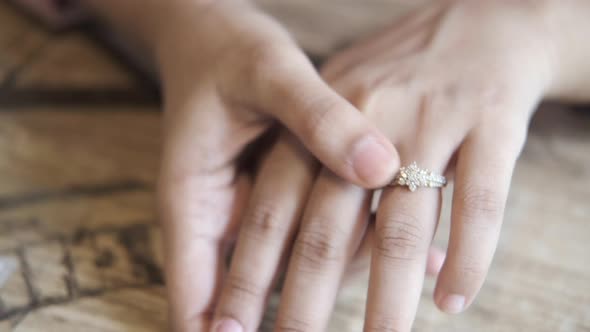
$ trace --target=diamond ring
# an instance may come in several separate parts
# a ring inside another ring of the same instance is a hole
[[[390,184],[392,186],[407,186],[413,193],[418,187],[437,188],[444,187],[447,183],[447,179],[443,176],[426,169],[422,169],[418,167],[416,162],[414,162],[408,166],[401,167],[399,172]]]

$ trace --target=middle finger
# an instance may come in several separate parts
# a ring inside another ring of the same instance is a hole
[[[263,315],[267,297],[280,271],[282,259],[288,249],[298,225],[299,211],[303,209],[315,173],[316,163],[290,135],[284,131],[262,164],[246,214],[243,219],[238,240],[233,255],[230,269],[223,285],[223,290],[216,311],[215,331],[256,331]]]
[[[275,327],[275,331],[322,331],[326,329],[343,273],[350,259],[356,252],[368,223],[370,208],[369,203],[370,193],[339,178],[324,168],[314,186],[290,260]]]

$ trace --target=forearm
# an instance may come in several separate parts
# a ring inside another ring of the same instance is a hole
[[[551,36],[555,69],[555,76],[548,95],[549,98],[578,102],[590,102],[590,0],[550,0],[546,8],[545,20],[549,32]]]
[[[196,21],[198,16],[204,13],[214,0],[169,0],[165,1],[159,0],[81,0],[88,9],[99,18],[103,20],[119,32],[132,39],[148,52],[153,53],[159,39],[169,31],[173,26],[178,25],[179,21],[189,18]]]

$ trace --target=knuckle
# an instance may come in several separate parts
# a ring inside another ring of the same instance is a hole
[[[287,231],[286,226],[283,222],[278,204],[272,201],[266,200],[258,200],[252,209],[250,209],[244,218],[244,229],[247,234],[265,239],[271,239]]]
[[[491,77],[490,79],[480,82],[476,82],[453,79],[445,82],[435,90],[434,96],[436,109],[460,110],[472,112],[473,109],[479,110],[480,114],[488,116],[497,116],[497,113],[507,108],[514,102],[515,98],[514,94],[506,82],[504,78],[497,78]]]
[[[264,288],[257,284],[249,278],[245,277],[238,276],[230,274],[226,280],[226,289],[230,297],[235,298],[246,298],[257,299],[265,297],[265,292]]]
[[[345,252],[342,234],[334,227],[326,226],[325,219],[317,219],[300,231],[297,241],[294,248],[294,253],[299,261],[302,269],[317,271],[344,259],[345,257]]]
[[[285,69],[292,64],[288,50],[289,48],[281,44],[274,44],[268,41],[261,41],[257,40],[245,42],[240,49],[240,51],[231,55],[236,66],[229,77],[232,84],[239,82],[241,88],[244,88],[246,84],[256,92],[269,97],[274,94],[277,86],[276,82],[284,77]]]
[[[310,324],[304,320],[292,318],[284,318],[278,320],[275,327],[275,331],[280,332],[304,332],[310,330]]]
[[[467,184],[462,186],[458,193],[458,196],[460,204],[460,216],[464,222],[469,223],[482,220],[493,222],[499,222],[502,216],[504,209],[504,202],[499,193],[486,187],[486,186],[475,184]]]
[[[417,218],[409,214],[403,213],[398,211],[385,216],[382,224],[377,230],[377,248],[382,256],[393,260],[406,261],[415,261],[426,254],[428,247],[424,232]]]
[[[304,66],[309,65],[307,58],[297,52],[293,52],[293,46],[283,43],[278,43],[266,41],[260,41],[249,46],[245,52],[245,57],[251,69],[251,76],[255,81],[273,83],[290,76],[294,75]],[[274,87],[281,87],[277,84],[274,84]]]
[[[382,111],[381,108],[375,107],[369,107],[373,98],[375,97],[377,88],[375,83],[371,82],[367,79],[363,80],[361,79],[356,83],[354,87],[350,89],[348,93],[344,94],[349,102],[354,105],[363,113],[367,115],[374,115],[380,111]]]
[[[501,107],[508,105],[511,101],[513,97],[511,90],[503,78],[492,78],[492,79],[481,81],[471,86],[473,100],[477,102],[480,109],[484,111],[496,111]]]
[[[188,172],[182,172],[161,176],[158,181],[157,200],[162,225],[166,225],[177,221],[189,219],[199,220],[202,225],[200,228],[202,235],[205,236],[208,230],[215,229],[214,225],[209,223],[211,212],[216,210],[218,206],[218,198],[211,195],[204,195],[202,188],[205,182],[201,176]]]
[[[158,183],[158,191],[160,199],[167,199],[170,194],[177,193],[180,197],[184,197],[186,195],[192,195],[194,190],[195,184],[200,180],[194,174],[193,172],[177,171],[169,172],[165,174],[161,174]]]
[[[386,325],[375,325],[377,326],[372,326],[367,328],[366,331],[371,332],[400,332],[400,330],[394,327]]]
[[[399,332],[404,331],[410,329],[405,328],[401,328],[409,325],[408,322],[400,317],[395,318],[393,317],[388,317],[381,315],[376,316],[378,317],[373,317],[365,330],[372,332]]]
[[[285,57],[283,49],[277,45],[266,43],[260,43],[250,48],[248,56],[253,65],[255,75],[263,75],[266,77],[271,74],[274,70],[285,66]]]
[[[478,282],[484,279],[487,274],[488,269],[481,260],[471,257],[467,257],[463,259],[462,263],[459,268],[459,272],[463,280],[472,281],[476,281]]]
[[[165,157],[161,167],[160,173],[157,181],[158,191],[160,194],[171,195],[178,197],[189,197],[203,191],[203,186],[210,186],[211,184],[209,179],[219,171],[221,165],[226,163],[227,158],[219,153],[218,147],[213,145],[207,148],[200,146],[205,143],[194,142],[195,147],[188,163],[185,154],[181,153],[176,153],[172,156]]]
[[[483,280],[485,277],[487,273],[487,269],[483,267],[476,265],[467,265],[463,267],[462,266],[461,271],[462,277],[467,280],[472,280],[476,281]]]
[[[307,136],[312,142],[324,141],[326,139],[327,133],[334,124],[335,114],[339,101],[327,96],[318,93],[312,94],[314,95],[302,93],[306,95],[295,96],[297,110],[306,116],[302,116],[303,126],[303,134]],[[296,94],[298,92],[291,92]]]

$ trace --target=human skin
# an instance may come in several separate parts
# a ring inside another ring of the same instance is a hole
[[[352,105],[334,91],[323,81],[306,56],[280,25],[245,1],[235,0],[204,1],[108,0],[86,0],[85,4],[95,13],[142,46],[158,70],[162,82],[164,98],[164,137],[159,187],[160,216],[164,236],[166,284],[170,302],[172,328],[177,331],[208,331],[224,272],[227,250],[232,244],[250,191],[250,179],[240,167],[240,159],[246,148],[270,128],[280,123],[301,143],[301,155],[306,154],[304,147],[324,164],[349,181],[368,188],[382,187],[392,178],[399,165],[396,151],[390,141]],[[293,167],[294,172],[315,172],[309,166],[302,164]],[[309,184],[301,183],[289,190],[304,190]],[[283,208],[295,211],[302,210],[303,206],[294,205]]]
[[[454,177],[451,231],[446,259],[438,277],[434,300],[440,309],[449,313],[461,313],[473,302],[485,278],[497,244],[514,166],[525,141],[529,121],[539,103],[546,98],[573,101],[590,101],[590,48],[586,35],[590,28],[590,2],[581,0],[561,1],[464,1],[438,1],[329,59],[322,70],[322,76],[332,87],[369,117],[396,146],[403,165],[416,161],[422,167]],[[264,300],[275,275],[288,259],[288,271],[282,294],[275,331],[325,331],[343,273],[362,243],[365,230],[372,230],[371,274],[364,331],[410,331],[421,292],[429,247],[436,229],[441,201],[440,190],[424,188],[413,192],[401,187],[383,189],[374,230],[368,221],[370,192],[340,178],[327,169],[321,170],[310,191],[301,189],[302,183],[309,184],[308,174],[294,171],[310,161],[299,152],[288,155],[272,150],[263,162],[261,169],[274,169],[273,178],[257,178],[238,240],[231,267],[216,310],[216,322],[225,332],[256,331],[264,308]],[[288,202],[308,201],[304,212],[284,208]],[[275,150],[288,150],[293,141],[280,139]],[[289,258],[271,251],[293,246]],[[293,228],[297,230],[293,244],[287,243],[292,237]]]

